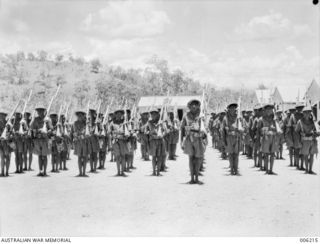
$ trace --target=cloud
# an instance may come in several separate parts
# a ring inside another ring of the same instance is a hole
[[[111,38],[127,38],[148,37],[158,35],[162,33],[167,25],[170,24],[170,20],[167,14],[163,11],[153,9],[153,5],[146,2],[134,1],[110,1],[106,7],[96,12],[88,14],[82,22],[80,26],[80,30],[95,35],[100,35]]]
[[[246,23],[243,23],[237,26],[234,31],[234,36],[237,40],[248,41],[269,41],[281,39],[295,38],[305,36],[311,36],[312,34],[311,28],[307,25],[294,24],[287,18],[280,13],[274,11],[270,11],[269,14],[261,16],[257,16],[253,18]]]

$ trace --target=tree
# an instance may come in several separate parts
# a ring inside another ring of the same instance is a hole
[[[41,61],[46,61],[48,56],[48,53],[46,51],[42,50],[40,51],[38,51],[38,59]]]
[[[95,73],[99,73],[99,68],[102,66],[99,59],[95,58],[97,59],[93,59],[91,62],[91,72]]]
[[[33,53],[31,51],[29,54],[28,52],[27,59],[30,61],[34,61],[36,59]]]
[[[57,66],[60,62],[61,64],[62,59],[63,61],[64,56],[61,54],[56,54],[55,59],[56,64]]]

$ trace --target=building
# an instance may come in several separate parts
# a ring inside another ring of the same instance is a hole
[[[165,102],[168,102],[168,110],[174,111],[172,110],[177,107],[178,112],[178,116],[180,121],[187,110],[187,103],[192,99],[197,99],[201,102],[201,97],[200,95],[198,96],[149,96],[145,96],[140,98],[138,105],[139,112],[149,111],[148,110],[152,107],[156,107],[154,108],[162,109],[161,108]]]
[[[278,105],[280,109],[285,110],[286,110],[291,107],[294,106],[298,103],[302,103],[304,104],[308,103],[312,104],[317,103],[320,99],[320,88],[318,84],[315,80],[312,80],[312,81],[309,86],[295,86],[291,85],[283,86],[276,86],[271,97],[272,103]]]
[[[255,90],[255,102],[262,105],[263,104],[272,103],[272,91],[269,89],[259,89]]]

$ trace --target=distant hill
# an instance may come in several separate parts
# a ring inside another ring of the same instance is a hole
[[[42,102],[48,103],[58,84],[62,85],[61,92],[57,100],[56,107],[63,101],[69,102],[71,100],[74,105],[80,106],[84,106],[89,99],[93,102],[98,99],[108,100],[114,97],[117,104],[126,99],[130,105],[134,103],[143,95],[166,95],[168,90],[170,94],[179,95],[193,95],[202,93],[203,86],[200,82],[193,79],[180,70],[169,70],[167,61],[159,58],[156,56],[150,58],[145,69],[124,69],[120,67],[112,67],[101,64],[98,59],[87,61],[81,58],[65,57],[59,54],[55,55],[54,59],[49,59],[46,51],[39,51],[36,55],[31,53],[25,54],[22,52],[0,56],[0,85],[3,89],[0,90],[0,99],[2,106],[11,107],[20,98],[24,99],[31,88],[33,89],[33,97],[31,101],[31,105]],[[210,107],[215,110],[224,108],[228,102],[236,100],[239,96],[240,92],[227,89],[217,91],[212,84],[207,91],[207,97],[210,98]],[[249,104],[254,95],[253,91],[244,91],[245,96],[243,96],[245,103]]]

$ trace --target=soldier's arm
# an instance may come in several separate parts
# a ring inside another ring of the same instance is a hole
[[[181,133],[180,134],[180,141],[182,142],[184,138],[186,133],[185,130],[186,122],[185,118],[183,118],[180,128]]]

